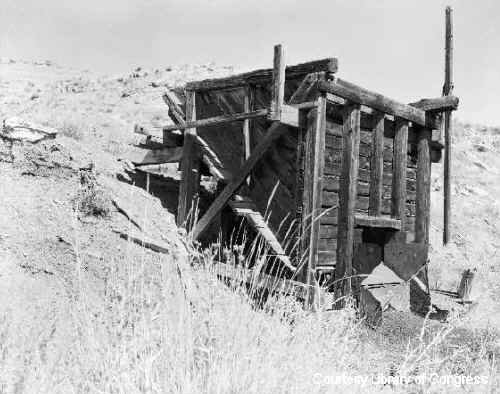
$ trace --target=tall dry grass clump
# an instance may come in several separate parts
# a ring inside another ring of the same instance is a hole
[[[85,279],[85,262],[82,256],[76,267],[71,288],[67,289],[66,319],[61,326],[54,316],[43,316],[21,342],[12,340],[19,333],[4,320],[0,332],[0,380],[2,392],[177,393],[299,393],[401,391],[416,392],[449,392],[450,386],[436,386],[429,384],[401,386],[390,385],[333,384],[333,378],[340,376],[366,376],[379,373],[385,376],[458,373],[455,369],[460,361],[460,373],[474,373],[487,375],[491,382],[496,373],[492,338],[481,341],[473,335],[475,349],[467,346],[457,347],[447,339],[453,329],[451,325],[432,328],[426,324],[413,333],[404,317],[389,322],[377,332],[367,328],[350,307],[340,311],[328,310],[328,304],[315,312],[304,310],[299,302],[290,297],[274,295],[255,303],[256,289],[249,288],[240,280],[222,282],[218,276],[214,253],[196,250],[186,241],[192,266],[175,253],[160,256],[144,251],[140,259],[129,258],[106,262],[102,283],[96,285]],[[477,387],[476,392],[488,392],[492,385]],[[453,386],[454,391],[468,390],[472,387]],[[225,253],[229,259],[238,259],[228,249]],[[62,330],[64,334],[56,338],[56,330]]]

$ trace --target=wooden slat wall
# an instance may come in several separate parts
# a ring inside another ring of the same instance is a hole
[[[323,211],[326,212],[321,219],[318,265],[326,267],[335,265],[336,260],[338,209],[332,208],[338,205],[339,200],[338,196],[342,157],[342,126],[337,116],[329,116],[327,122],[324,177],[323,182]],[[359,168],[357,184],[357,196],[355,208],[355,212],[361,214],[368,214],[370,206],[370,182],[372,178],[372,168],[374,133],[377,129],[377,121],[373,122],[363,122],[360,134],[359,157]],[[404,230],[411,233],[410,238],[413,237],[415,226],[416,205],[417,149],[417,135],[413,128],[409,128],[407,133],[406,176],[405,174],[406,202],[404,206]],[[384,124],[382,156],[383,160],[383,167],[381,205],[380,209],[383,216],[390,216],[392,209],[393,155],[395,132],[395,124],[385,119]],[[361,232],[358,228],[354,230],[355,242],[361,242]],[[375,127],[367,128],[371,123]]]

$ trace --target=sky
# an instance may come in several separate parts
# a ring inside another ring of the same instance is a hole
[[[246,69],[272,67],[273,45],[280,43],[286,48],[286,63],[291,64],[327,57],[338,57],[340,77],[403,102],[411,102],[426,97],[440,97],[444,78],[444,24],[445,6],[453,6],[454,32],[454,92],[461,100],[457,117],[462,120],[494,126],[500,126],[500,2],[495,0],[419,0],[329,0],[323,1],[307,0],[251,0],[247,1],[207,0],[0,0],[0,57],[30,60],[51,60],[62,65],[115,74],[130,71],[135,67],[162,67],[187,63],[200,64],[212,62]]]

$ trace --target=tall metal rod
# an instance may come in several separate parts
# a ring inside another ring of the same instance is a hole
[[[449,242],[450,236],[450,224],[451,214],[450,210],[451,200],[450,188],[451,166],[451,143],[452,121],[452,111],[447,111],[444,116],[444,146],[445,150],[444,163],[444,196],[443,200],[444,204],[443,225],[443,244],[445,245]],[[448,6],[446,9],[445,26],[445,79],[443,89],[442,96],[451,95],[453,90],[453,39],[452,8]]]

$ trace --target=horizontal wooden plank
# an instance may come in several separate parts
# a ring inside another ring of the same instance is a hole
[[[361,213],[367,213],[369,204],[369,198],[366,196],[359,196],[358,194],[356,201],[356,210]],[[415,216],[416,210],[415,201],[407,201],[405,205],[405,216]],[[391,200],[383,197],[382,202],[382,214],[387,215],[391,213]]]
[[[450,95],[451,96],[446,96],[435,98],[430,98],[422,99],[416,102],[408,104],[420,109],[424,111],[441,112],[455,110],[458,108],[459,101],[458,97]]]
[[[261,84],[268,83],[272,80],[273,69],[262,69],[223,78],[209,79],[187,83],[185,88],[188,90],[200,91],[235,88],[251,84]],[[285,79],[297,78],[312,73],[317,72],[336,73],[338,68],[338,63],[336,58],[328,58],[285,67]]]
[[[280,119],[279,119],[281,123],[294,127],[298,127],[299,125],[299,109],[295,106],[286,105],[282,105],[281,108],[281,115]]]
[[[335,253],[336,252],[337,244],[337,240],[336,238],[332,238],[326,239],[324,238],[319,240],[318,246],[318,250],[333,252]]]
[[[328,176],[324,178],[327,180],[324,184],[323,193],[323,206],[326,207],[333,206],[338,204],[338,197],[335,196],[339,189],[338,179],[332,176]],[[407,201],[415,201],[416,197],[416,180],[411,179],[406,181],[407,187]],[[358,179],[357,190],[357,196],[369,196],[369,191],[370,187],[368,183]],[[391,198],[391,193],[392,189],[390,184],[384,184],[382,198],[390,200]]]
[[[320,227],[320,238],[325,239],[336,238],[337,236],[337,226],[335,225],[327,225],[321,224]]]
[[[336,249],[331,249],[333,250],[323,251],[324,250],[318,251],[318,262],[316,268],[316,270],[323,270],[327,268],[332,268],[335,266],[336,258]]]
[[[333,192],[323,191],[322,202],[322,206],[328,207],[337,206],[339,202],[338,192]]]
[[[391,185],[392,179],[392,165],[388,163],[384,162],[383,185]],[[325,166],[325,171],[324,173],[326,177],[333,180],[336,177],[340,175],[340,166],[336,165],[330,166]],[[369,182],[370,176],[370,171],[367,169],[360,169],[358,173],[358,180],[365,182]],[[407,181],[416,181],[416,169],[408,166],[407,173]],[[331,182],[332,186],[334,181]]]
[[[340,186],[340,180],[339,176],[335,175],[324,175],[323,180],[323,190],[326,191],[338,191]]]
[[[253,111],[249,112],[239,113],[228,115],[223,115],[187,122],[183,124],[170,125],[159,127],[165,132],[175,130],[181,130],[193,128],[205,127],[217,125],[237,121],[241,121],[247,119],[252,119],[264,117],[268,116],[270,110],[266,109],[260,109]]]
[[[341,152],[342,148],[342,141],[341,136],[331,134],[327,132],[325,140],[325,145],[328,150],[332,150],[336,152]],[[369,141],[368,143],[363,141],[363,137],[361,136],[359,151],[360,156],[371,158],[372,154],[372,145]],[[384,144],[383,155],[384,161],[391,162],[393,155],[393,151],[392,144]],[[364,135],[363,131],[361,131],[361,135]],[[371,133],[369,133],[369,137],[371,137]]]
[[[181,147],[177,147],[175,148],[167,148],[148,150],[150,149],[143,149],[139,148],[131,150],[126,154],[126,158],[136,165],[162,164],[167,163],[173,163],[181,161],[183,148]]]
[[[324,207],[324,205],[321,209],[321,213],[320,222],[322,224],[335,224],[336,226],[338,219],[338,206],[332,207]]]
[[[370,91],[347,81],[338,78],[334,81],[317,81],[318,90],[325,92],[334,94],[353,102],[373,108],[384,113],[399,117],[425,127],[435,128],[435,122],[432,121],[432,118],[426,117],[425,111],[406,104],[400,103],[381,94]]]
[[[355,225],[363,227],[384,228],[397,230],[401,230],[401,220],[392,219],[388,217],[376,216],[359,215],[355,215]]]

